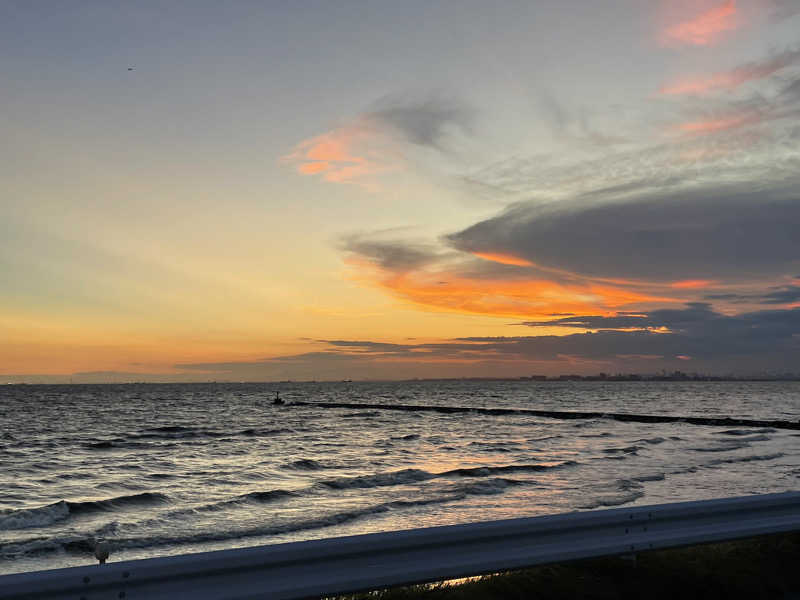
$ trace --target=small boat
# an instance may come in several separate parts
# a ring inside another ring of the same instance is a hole
[[[276,391],[276,393],[275,397],[273,401],[273,405],[283,405],[285,404],[284,399],[280,398],[279,391]]]

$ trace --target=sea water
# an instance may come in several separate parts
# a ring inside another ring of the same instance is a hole
[[[356,382],[333,383],[14,386],[0,387],[0,574],[92,564],[91,540],[105,540],[111,548],[112,561],[383,531],[634,505],[785,491],[800,489],[800,431],[778,427],[726,427],[671,423],[622,422],[607,418],[565,420],[518,414],[453,413],[324,407],[297,403],[327,402],[551,410],[775,420],[791,423],[800,420],[800,382],[613,382],[419,381],[386,383]],[[277,389],[287,404],[271,404]]]

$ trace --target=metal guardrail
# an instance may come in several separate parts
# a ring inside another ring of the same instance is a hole
[[[196,600],[298,599],[406,584],[454,578],[577,559],[635,553],[652,549],[698,544],[800,530],[800,492],[785,493],[635,507],[389,532],[203,553],[0,576],[0,598],[4,600],[42,599],[65,600],[145,599],[158,600],[189,598]]]

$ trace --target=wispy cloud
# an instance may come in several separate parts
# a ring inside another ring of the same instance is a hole
[[[761,113],[752,111],[731,114],[694,121],[684,122],[675,127],[680,132],[690,134],[705,134],[733,129],[761,122],[765,116]]]
[[[773,22],[777,22],[794,17],[800,13],[800,4],[795,0],[770,0],[770,17]]]
[[[299,174],[319,176],[326,181],[337,183],[362,183],[377,175],[402,168],[405,163],[405,145],[429,148],[441,152],[446,151],[448,136],[456,134],[466,135],[471,133],[474,111],[460,102],[440,97],[430,97],[420,100],[391,96],[378,101],[372,108],[337,128],[299,143],[283,160],[293,165]]]
[[[684,78],[663,86],[658,92],[664,95],[685,95],[690,94],[701,95],[724,90],[732,90],[748,82],[763,79],[789,66],[800,62],[800,50],[790,50],[763,61],[753,62],[743,65],[728,71],[719,72],[706,76],[697,76]]]
[[[688,45],[703,46],[713,44],[720,40],[725,33],[736,29],[738,25],[737,14],[737,8],[735,0],[726,0],[726,1],[702,13],[696,15],[688,19],[668,27],[662,32],[662,43],[669,45]]]
[[[452,98],[434,96],[420,100],[415,100],[398,96],[390,96],[377,102],[374,108],[365,114],[364,118],[379,125],[409,143],[415,145],[434,148],[441,151],[446,151],[446,141],[450,135],[457,133],[468,134],[472,132],[475,115],[475,110],[463,103]]]
[[[706,300],[723,301],[734,304],[746,304],[785,305],[791,307],[800,303],[800,283],[793,285],[773,286],[756,291],[708,294],[704,297]]]
[[[743,98],[729,99],[719,99],[704,106],[694,109],[697,117],[676,125],[673,129],[678,132],[691,135],[702,135],[747,128],[756,125],[774,123],[776,129],[783,126],[789,119],[796,120],[800,114],[800,76],[794,75],[781,81],[779,91],[771,93],[755,93]]]
[[[385,149],[380,147],[379,130],[367,120],[361,119],[302,142],[288,155],[284,157],[285,161],[295,165],[298,172],[304,175],[317,175],[330,182],[347,183],[384,172],[393,167],[391,157]]]
[[[351,256],[356,256],[374,265],[392,272],[404,272],[423,267],[441,258],[441,251],[430,243],[398,240],[360,234],[354,234],[342,237],[339,247]]]

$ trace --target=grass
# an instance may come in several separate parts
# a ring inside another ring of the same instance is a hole
[[[594,559],[537,567],[519,571],[489,575],[456,584],[444,582],[387,589],[340,597],[340,600],[480,600],[534,599],[547,600],[576,599],[607,600],[616,599],[677,600],[698,599],[709,600],[739,598],[755,599],[800,598],[800,533],[791,533],[702,546],[639,553],[635,562],[617,557]]]

